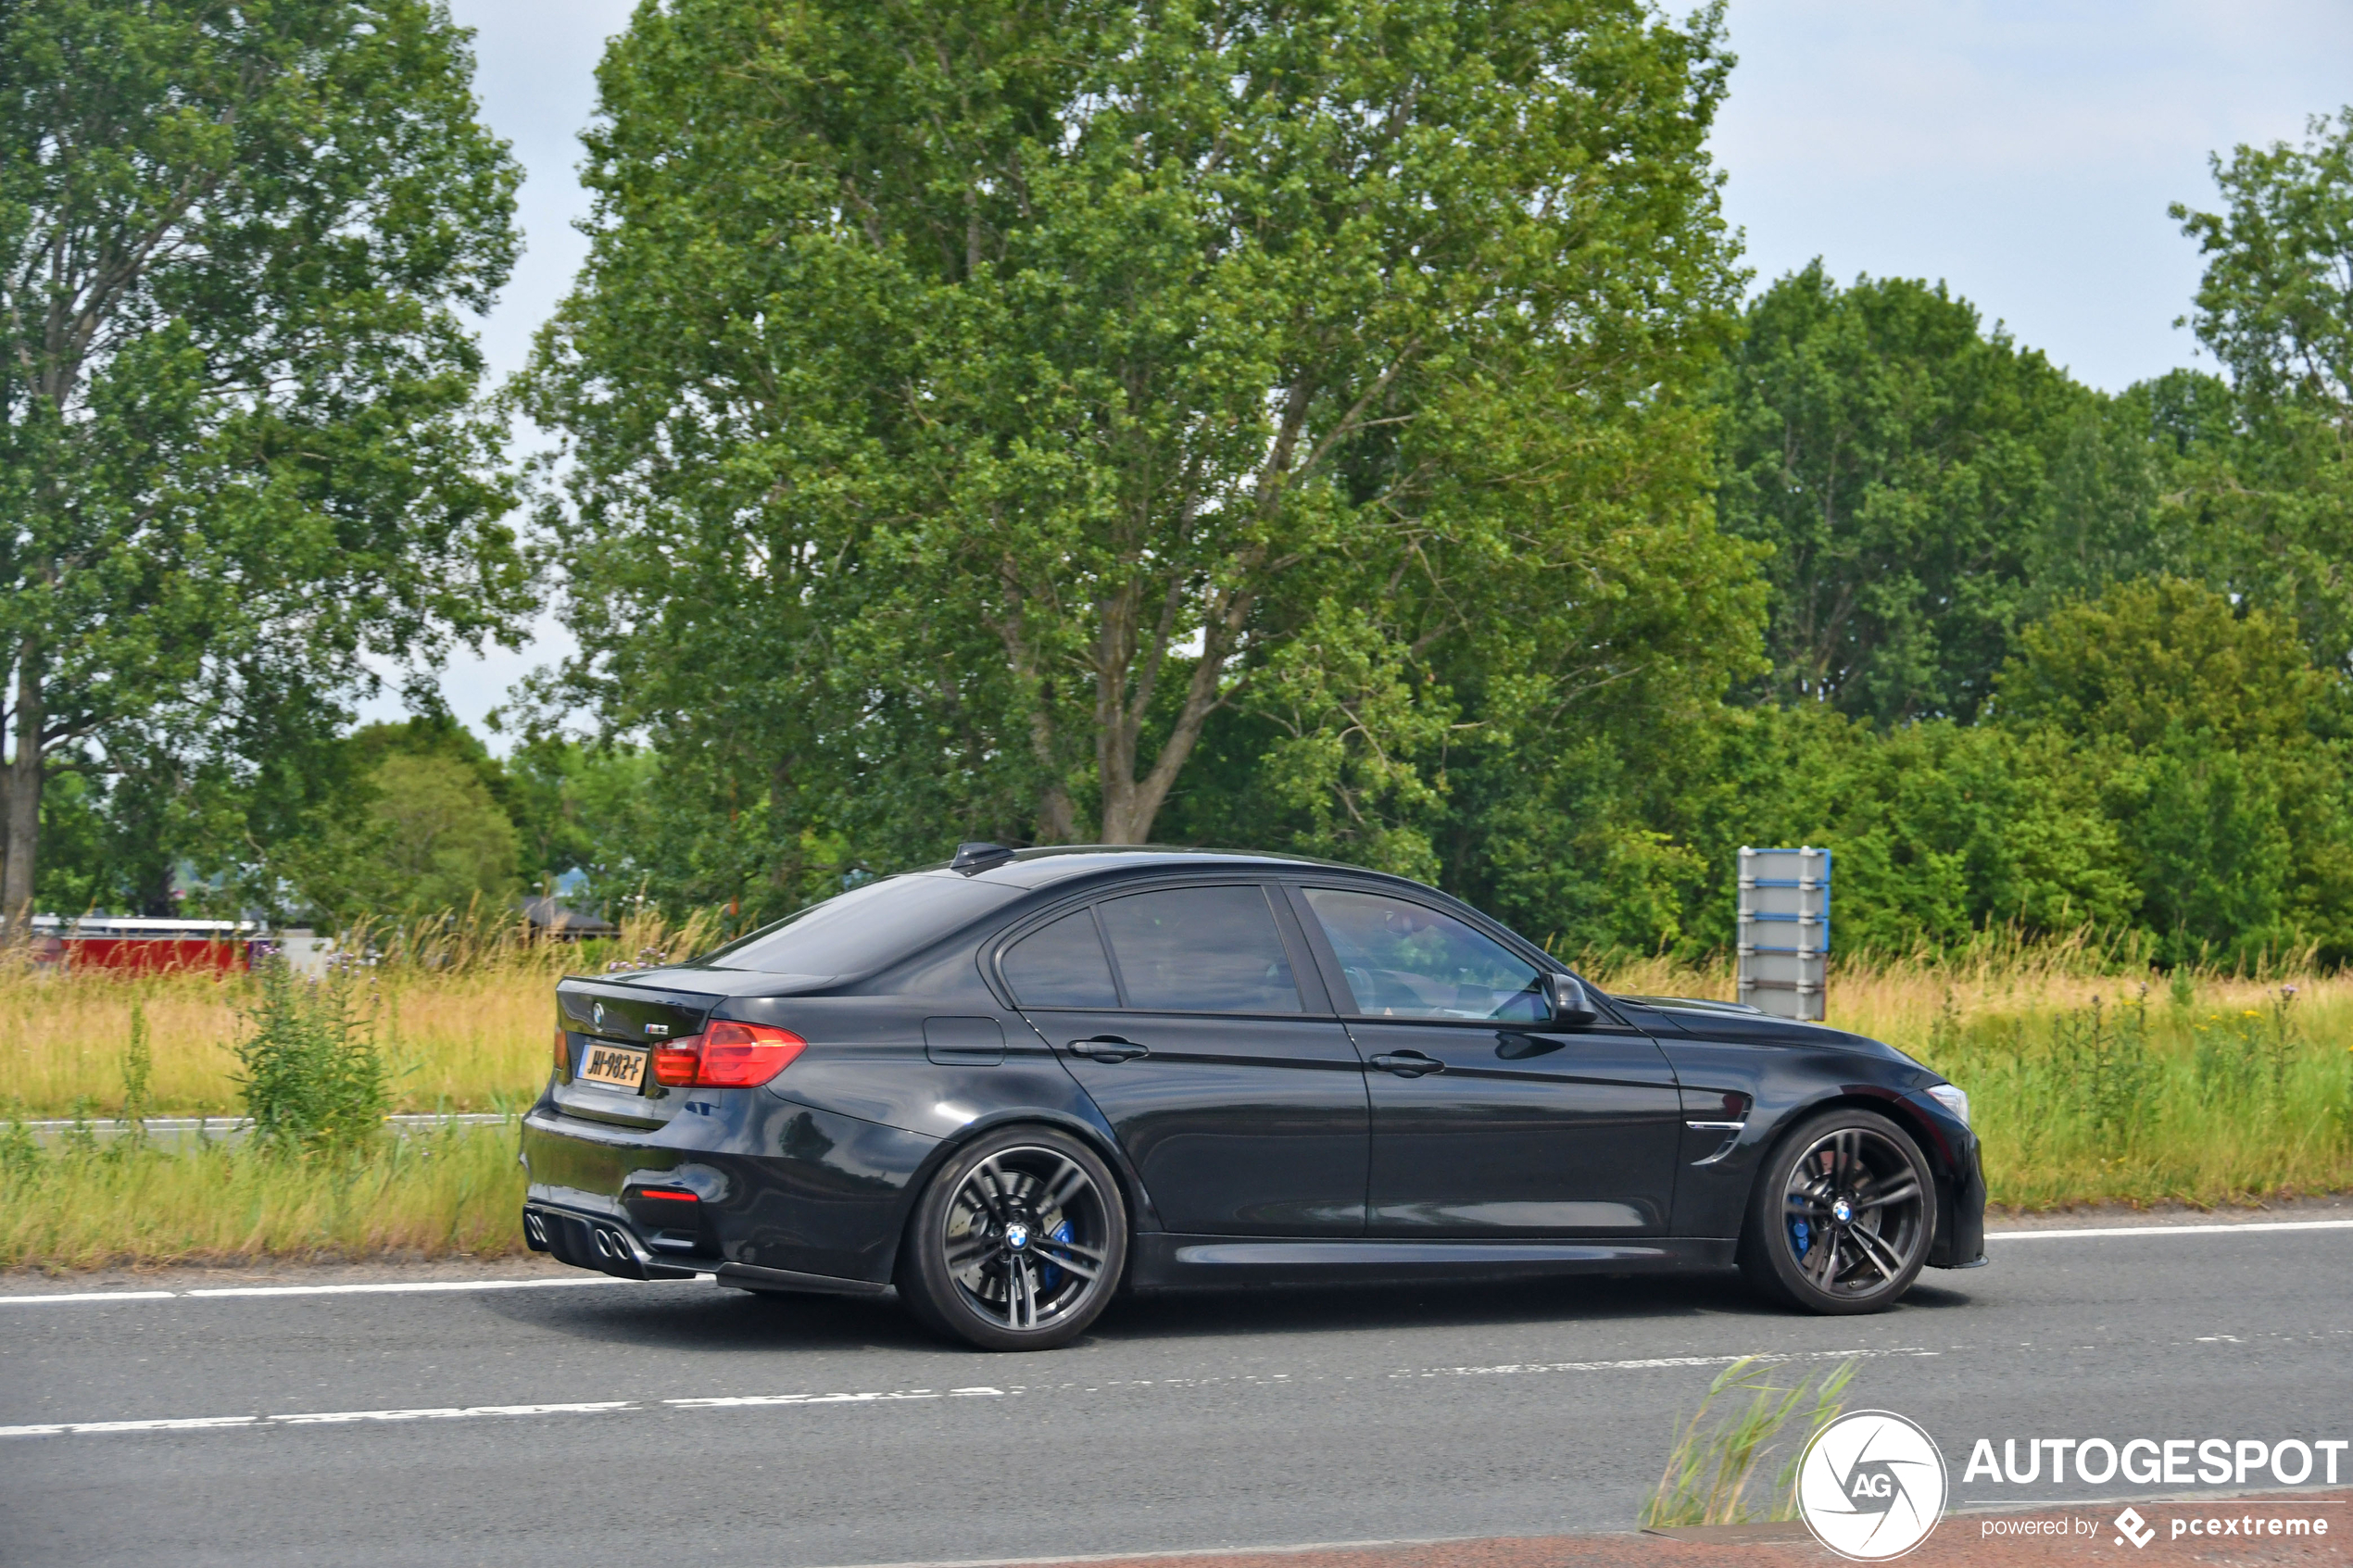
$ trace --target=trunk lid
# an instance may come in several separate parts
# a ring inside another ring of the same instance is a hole
[[[558,1110],[566,1114],[618,1125],[644,1128],[660,1127],[678,1112],[681,1093],[654,1084],[648,1064],[635,1090],[589,1082],[579,1076],[591,1052],[603,1046],[649,1052],[655,1046],[698,1034],[721,997],[624,981],[572,977],[558,984],[559,1022],[568,1035],[572,1077],[557,1085],[552,1098]]]

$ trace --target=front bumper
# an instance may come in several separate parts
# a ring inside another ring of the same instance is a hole
[[[1964,1131],[1956,1142],[1957,1155],[1950,1181],[1940,1183],[1940,1209],[1938,1231],[1928,1259],[1930,1266],[1949,1269],[1966,1269],[1984,1266],[1984,1212],[1987,1200],[1987,1187],[1982,1167],[1981,1146],[1973,1134]]]

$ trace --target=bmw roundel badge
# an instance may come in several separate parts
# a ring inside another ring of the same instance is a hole
[[[592,1016],[595,1026],[601,1029],[605,1021],[605,1008],[599,1000],[593,1007]]]

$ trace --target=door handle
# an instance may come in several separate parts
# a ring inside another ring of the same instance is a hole
[[[1377,1069],[1408,1078],[1444,1072],[1446,1066],[1443,1062],[1416,1051],[1405,1051],[1395,1053],[1377,1055],[1370,1059],[1370,1064]]]
[[[1114,1063],[1148,1056],[1150,1052],[1148,1047],[1116,1036],[1099,1036],[1071,1042],[1069,1047],[1073,1052],[1101,1062]]]

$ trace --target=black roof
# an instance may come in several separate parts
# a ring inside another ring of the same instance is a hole
[[[1035,890],[1096,873],[1159,865],[1174,870],[1217,866],[1277,868],[1319,867],[1375,877],[1387,874],[1334,862],[1273,852],[1145,845],[1134,846],[1077,845],[1040,847],[1014,851],[1011,858],[960,875],[969,875],[972,880]],[[921,868],[925,872],[951,873],[951,861]]]

